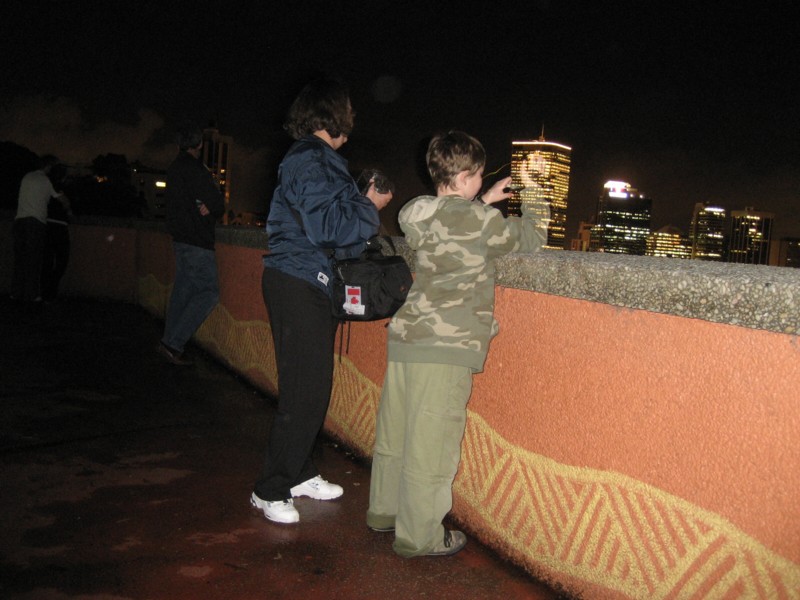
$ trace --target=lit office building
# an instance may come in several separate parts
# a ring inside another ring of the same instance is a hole
[[[688,259],[691,257],[691,249],[688,238],[681,233],[677,228],[668,225],[649,234],[646,239],[646,256]]]
[[[217,129],[212,127],[203,130],[203,138],[202,161],[212,174],[219,185],[224,199],[225,213],[223,220],[226,224],[230,206],[230,152],[233,144],[232,137],[220,135]]]
[[[765,265],[769,264],[770,245],[772,228],[775,215],[773,213],[757,211],[750,206],[740,211],[731,211],[731,220],[727,261],[733,263],[754,264]]]
[[[691,250],[691,258],[700,260],[719,261],[723,260],[724,254],[724,237],[726,218],[726,212],[724,208],[713,206],[707,203],[697,203],[694,207],[690,230]]]
[[[644,255],[646,251],[646,241],[651,229],[651,221],[652,201],[639,193],[626,182],[616,181],[609,181],[604,184],[604,190],[598,201],[595,226],[591,230],[591,241],[590,250],[594,251],[638,255]]]
[[[521,215],[521,204],[533,205],[544,200],[550,204],[550,222],[548,228],[547,248],[563,250],[565,246],[567,210],[571,156],[571,148],[561,144],[545,141],[542,135],[537,141],[513,141],[511,169],[512,181],[514,185],[523,186],[521,190],[515,191],[508,200],[507,211],[508,215]]]

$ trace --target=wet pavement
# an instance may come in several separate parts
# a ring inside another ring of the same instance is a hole
[[[191,368],[168,365],[154,350],[163,324],[137,306],[109,302],[65,299],[30,314],[7,302],[0,303],[0,397],[2,404],[0,442],[0,597],[18,600],[58,600],[315,598],[351,600],[435,598],[439,600],[504,599],[551,600],[561,596],[471,539],[464,551],[453,557],[402,559],[391,551],[392,535],[369,532],[364,523],[369,483],[369,465],[332,441],[321,438],[314,453],[322,476],[345,487],[344,497],[326,502],[302,498],[295,500],[302,521],[295,525],[273,524],[250,506],[248,499],[261,462],[274,402],[193,346],[187,353],[196,363]]]

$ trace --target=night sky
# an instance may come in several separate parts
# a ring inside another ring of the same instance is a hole
[[[319,73],[336,74],[350,85],[357,127],[343,151],[355,172],[370,164],[383,167],[399,187],[386,219],[415,194],[429,192],[420,151],[427,137],[437,130],[460,128],[480,138],[488,152],[487,173],[510,161],[511,141],[537,139],[543,126],[546,139],[573,146],[568,238],[574,237],[578,221],[590,218],[605,180],[623,179],[654,200],[653,228],[671,224],[687,233],[693,203],[707,200],[734,210],[748,206],[776,212],[776,236],[800,236],[800,62],[798,12],[790,2],[515,2],[385,1],[261,2],[6,2],[0,27],[3,73],[0,89],[0,140],[16,142],[38,153],[53,153],[70,164],[87,164],[97,155],[111,152],[164,168],[175,153],[171,138],[177,120],[189,116],[203,125],[213,122],[237,143],[232,185],[234,210],[265,210],[279,159],[291,141],[280,127],[287,107],[301,86]]]

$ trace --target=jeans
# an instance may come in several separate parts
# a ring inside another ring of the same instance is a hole
[[[164,334],[161,341],[170,348],[180,353],[184,350],[185,345],[219,302],[219,292],[215,251],[186,244],[173,242],[176,262],[176,275],[166,315]]]

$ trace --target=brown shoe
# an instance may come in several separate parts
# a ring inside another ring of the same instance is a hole
[[[179,366],[191,366],[193,362],[182,358],[183,354],[169,347],[160,341],[155,350],[164,357],[171,364]]]
[[[456,554],[465,547],[467,540],[465,534],[460,531],[454,530],[449,530],[445,529],[442,542],[436,545],[426,556],[448,556]]]

